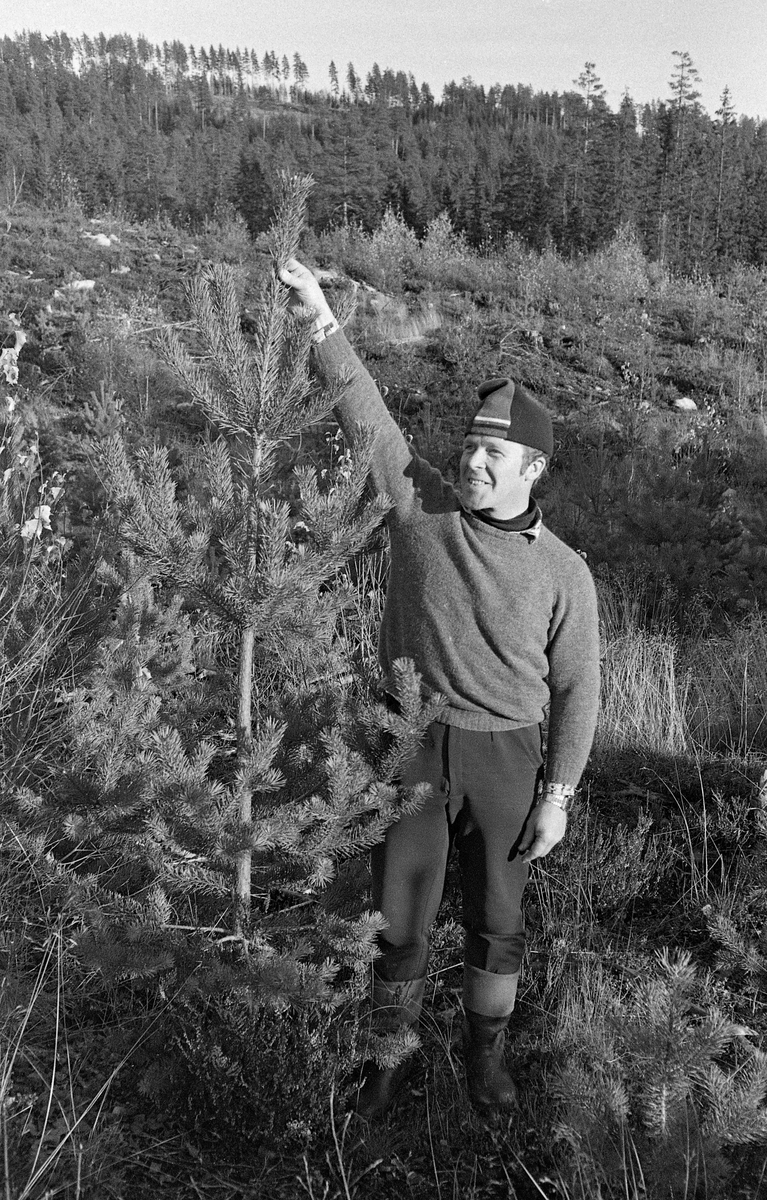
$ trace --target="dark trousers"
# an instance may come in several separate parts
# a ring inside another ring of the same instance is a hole
[[[435,723],[428,730],[423,745],[401,781],[407,786],[423,780],[432,785],[432,794],[419,811],[390,825],[384,841],[372,850],[373,904],[388,920],[388,928],[379,941],[382,957],[374,964],[378,977],[392,981],[421,978],[427,972],[430,928],[435,919],[443,891],[446,866],[451,849],[457,851],[461,874],[466,963],[488,973],[513,974],[519,970],[524,948],[524,926],[521,903],[529,868],[521,862],[517,847],[531,807],[542,762],[540,727],[536,726],[493,733],[466,730]]]

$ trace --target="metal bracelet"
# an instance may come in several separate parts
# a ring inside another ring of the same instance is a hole
[[[313,344],[318,344],[323,341],[333,333],[337,331],[340,327],[335,317],[321,327],[314,330],[311,335]]]
[[[567,813],[571,810],[574,802],[576,789],[571,785],[552,783],[547,783],[543,788],[540,796],[539,803],[549,802],[560,808]]]

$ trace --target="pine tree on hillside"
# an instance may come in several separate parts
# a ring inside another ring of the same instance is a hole
[[[107,570],[124,595],[92,676],[71,697],[70,768],[49,796],[22,795],[17,822],[23,836],[52,839],[57,848],[46,869],[68,892],[87,926],[79,945],[87,961],[113,977],[149,977],[179,971],[190,988],[227,992],[233,985],[263,1004],[334,1003],[337,969],[362,969],[371,958],[380,920],[366,911],[359,860],[401,810],[419,803],[423,789],[403,794],[396,784],[404,760],[439,707],[422,701],[418,679],[409,663],[400,663],[388,685],[400,704],[393,714],[361,675],[339,629],[339,616],[350,601],[347,565],[380,522],[386,503],[363,498],[372,442],[363,431],[325,480],[307,465],[288,480],[280,465],[280,444],[327,413],[338,395],[314,382],[309,371],[311,318],[292,315],[275,271],[265,279],[252,346],[242,334],[234,277],[220,266],[202,271],[190,294],[200,353],[195,355],[170,331],[163,339],[163,353],[209,421],[209,436],[200,450],[195,492],[181,500],[163,447],[144,453],[134,462],[118,437],[104,451],[107,481],[128,555]],[[271,236],[276,267],[296,252],[309,181],[283,179],[280,205]]]
[[[374,227],[382,214],[384,191],[386,181],[379,164],[371,126],[372,118],[361,107],[343,108],[328,125],[323,135],[323,151],[315,160],[313,166],[317,180],[317,192],[310,205],[311,222],[314,228],[321,228],[359,224],[369,229]]]
[[[736,123],[735,111],[729,87],[725,85],[720,98],[720,106],[716,111],[715,127],[718,152],[717,193],[716,197],[714,243],[715,249],[719,250],[721,243],[727,239],[723,234],[723,215],[726,210],[728,217],[731,208],[735,208],[734,204],[723,205],[725,190],[725,165],[728,159],[729,146]],[[733,193],[733,171],[728,170],[728,192]]]

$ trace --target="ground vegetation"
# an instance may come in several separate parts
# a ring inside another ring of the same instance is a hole
[[[391,207],[369,228],[344,220],[264,240],[229,209],[195,229],[70,204],[44,209],[19,197],[5,204],[0,259],[2,463],[0,587],[1,825],[0,1139],[7,1197],[392,1197],[757,1197],[767,1192],[765,870],[767,862],[766,381],[765,268],[735,262],[695,279],[649,257],[637,229],[624,223],[603,246],[574,258],[511,235],[481,247],[441,209],[418,231]],[[420,1044],[375,1045],[378,1054],[415,1053],[418,1067],[403,1102],[376,1130],[359,1129],[347,1110],[352,1066],[369,1051],[364,990],[376,920],[368,913],[365,847],[396,810],[396,758],[427,717],[414,676],[402,664],[399,718],[382,706],[374,659],[387,553],[364,498],[365,441],[345,446],[305,373],[307,322],[289,323],[272,270],[294,245],[315,267],[392,409],[419,448],[449,474],[478,377],[508,372],[547,402],[559,446],[538,494],[548,522],[590,561],[599,586],[604,680],[597,742],[565,844],[535,870],[527,908],[529,945],[508,1059],[522,1090],[521,1110],[497,1125],[473,1114],[466,1098],[459,1045],[460,938],[457,883],[451,872],[437,929]],[[243,645],[256,613],[249,721],[255,744],[243,740]],[[245,851],[253,852],[249,905],[237,885]],[[584,78],[592,110],[600,103],[594,79]]]

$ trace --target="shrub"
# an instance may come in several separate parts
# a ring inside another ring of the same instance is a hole
[[[369,244],[371,256],[381,272],[383,290],[401,290],[406,278],[410,276],[418,250],[418,241],[414,231],[409,228],[401,216],[388,207],[380,224],[370,235]]]
[[[592,291],[594,302],[614,313],[630,309],[647,299],[651,286],[647,260],[642,250],[635,230],[631,225],[623,224],[618,229],[610,242],[586,261],[582,268],[585,287]]]

